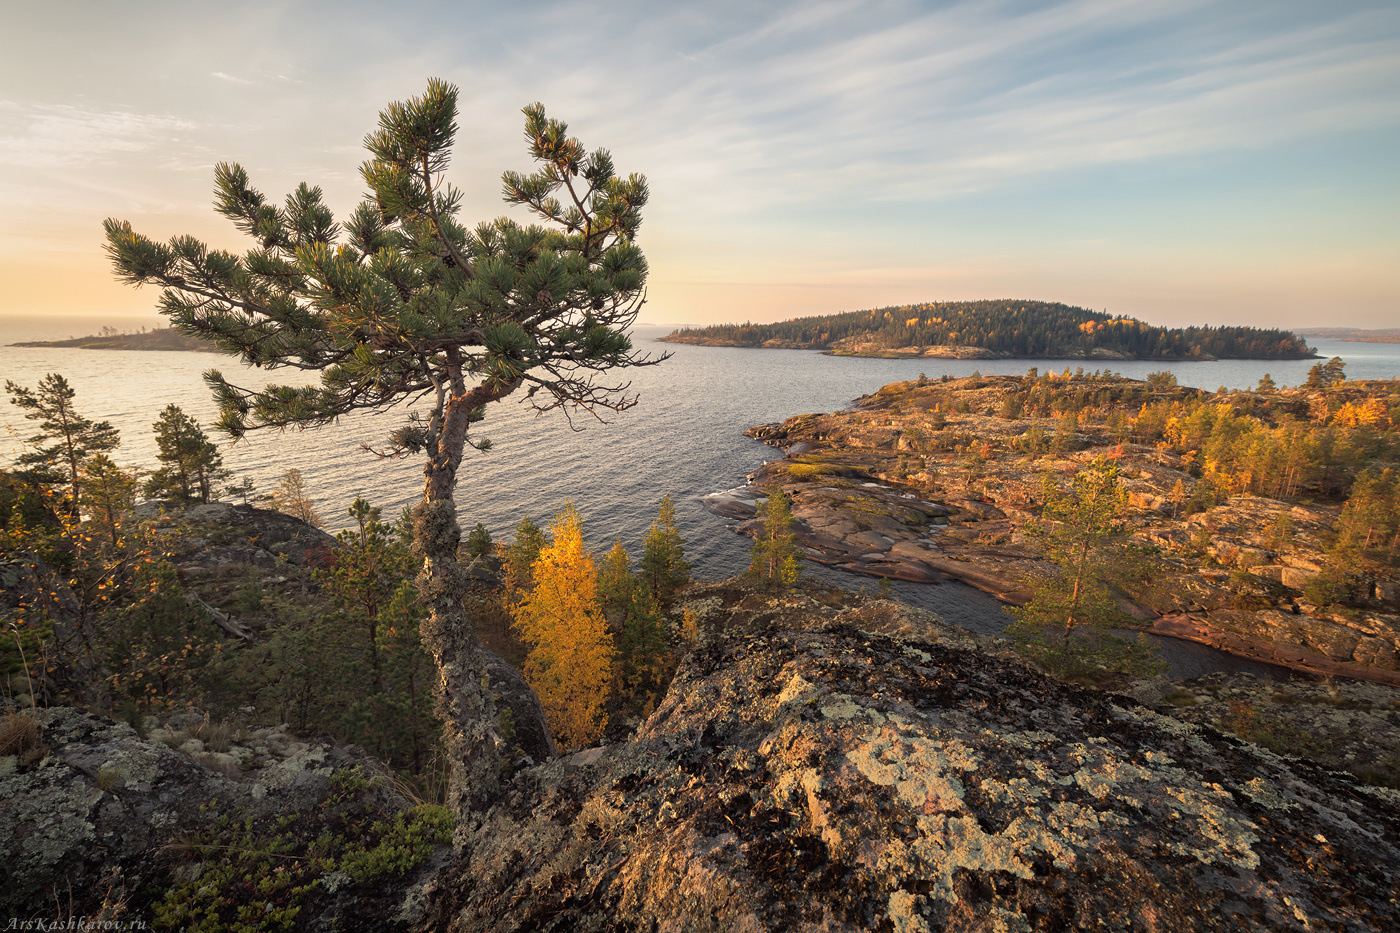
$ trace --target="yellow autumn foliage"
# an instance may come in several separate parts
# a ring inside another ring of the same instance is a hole
[[[571,503],[556,515],[550,529],[552,541],[541,550],[533,568],[534,587],[510,609],[517,629],[530,648],[523,674],[540,699],[549,727],[559,745],[566,750],[586,747],[601,736],[605,723],[604,707],[610,688],[615,647],[601,610],[595,562],[584,546],[580,517]]]
[[[1346,427],[1356,427],[1364,425],[1383,426],[1389,421],[1389,411],[1383,398],[1372,398],[1359,403],[1347,402],[1333,415],[1332,424]]]

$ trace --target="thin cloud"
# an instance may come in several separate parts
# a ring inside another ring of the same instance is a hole
[[[1088,0],[1053,6],[1019,16],[1008,5],[963,5],[915,17],[905,8],[825,4],[813,18],[785,8],[767,22],[745,22],[736,34],[694,49],[674,37],[657,48],[683,48],[689,60],[671,54],[634,64],[635,105],[660,118],[646,128],[686,171],[727,180],[727,201],[750,213],[831,196],[849,203],[914,197],[933,200],[1001,187],[1027,178],[1106,165],[1169,159],[1184,155],[1256,150],[1329,134],[1400,123],[1400,50],[1396,16],[1379,11],[1307,19],[1308,10],[1277,16],[1236,14],[1229,4],[1154,5]],[[694,26],[678,16],[673,26]]]
[[[69,168],[103,162],[121,154],[156,150],[168,147],[172,137],[193,132],[199,127],[195,122],[169,115],[108,111],[95,111],[67,105],[31,104],[0,100],[0,167],[25,169]]]
[[[252,80],[236,76],[220,71],[210,73],[212,77],[219,79],[225,82],[242,86],[250,86],[254,84]]]

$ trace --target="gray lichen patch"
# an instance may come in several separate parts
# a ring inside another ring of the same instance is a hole
[[[1118,929],[1400,929],[1391,880],[1400,859],[1400,808],[1329,773],[1278,758],[1094,692],[1061,685],[1000,658],[933,641],[909,643],[838,624],[812,624],[794,630],[776,629],[696,649],[682,666],[670,694],[632,742],[609,747],[588,770],[552,765],[521,774],[474,834],[453,875],[437,884],[430,911],[453,930],[577,928],[925,930]]]
[[[314,811],[326,795],[333,772],[353,766],[376,772],[376,766],[355,749],[305,745],[286,770],[265,769],[287,779],[270,791],[267,784],[234,781],[160,742],[142,738],[129,727],[80,710],[55,708],[40,713],[48,755],[40,764],[0,776],[0,851],[9,855],[0,862],[0,916],[50,917],[56,902],[75,916],[97,916],[108,893],[151,898],[163,887],[192,879],[197,868],[179,860],[188,840],[210,829],[221,815],[238,813],[262,825]],[[385,790],[375,798],[391,821],[401,797]],[[137,900],[127,906],[137,911]]]

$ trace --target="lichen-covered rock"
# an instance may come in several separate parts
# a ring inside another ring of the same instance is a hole
[[[1306,930],[1399,930],[1400,796],[1153,712],[1128,699],[1063,685],[1015,663],[962,645],[876,634],[836,617],[803,629],[785,622],[711,643],[686,659],[665,701],[631,742],[589,751],[523,772],[471,833],[458,861],[428,892],[433,928],[459,930]]]
[[[274,827],[295,837],[299,819],[322,810],[336,774],[353,769],[369,778],[383,773],[360,749],[295,739],[283,730],[258,730],[229,752],[253,750],[244,761],[248,772],[238,781],[212,765],[239,755],[204,751],[176,719],[143,740],[130,726],[68,707],[38,711],[46,754],[33,766],[0,768],[0,772],[0,916],[56,922],[56,909],[65,916],[114,919],[116,909],[127,919],[150,923],[160,893],[189,873],[203,870],[189,858],[197,836],[233,831],[228,826]],[[384,917],[355,919],[366,903],[364,889],[349,886],[333,896],[319,894],[301,929],[383,928]],[[364,800],[377,819],[389,820],[410,806],[387,779],[366,785]],[[412,884],[409,879],[395,879],[373,894],[398,904]],[[180,741],[190,752],[177,751],[166,743]],[[315,826],[306,845],[324,830]]]
[[[253,566],[270,568],[281,558],[297,566],[316,562],[317,557],[335,546],[335,538],[297,518],[277,511],[217,502],[190,504],[155,499],[136,508],[137,516],[153,520],[165,530],[178,530],[187,543],[176,555],[188,573],[228,573],[229,568]]]
[[[550,734],[538,696],[517,669],[491,651],[483,649],[486,658],[489,680],[498,710],[509,714],[510,732],[509,742],[529,759],[528,764],[542,763],[557,754],[557,748]]]

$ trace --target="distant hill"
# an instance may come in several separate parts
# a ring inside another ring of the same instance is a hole
[[[156,328],[136,333],[118,333],[109,326],[102,334],[56,341],[30,341],[11,344],[20,347],[58,347],[115,350],[162,350],[219,352],[213,343],[181,334],[173,328]]]
[[[1333,327],[1317,327],[1296,331],[1300,336],[1354,342],[1400,343],[1400,329],[1394,328],[1368,330],[1364,329]]]
[[[961,302],[935,302],[800,318],[772,324],[717,325],[679,329],[661,340],[702,345],[812,349],[843,355],[896,356],[1139,359],[1183,360],[1220,358],[1299,359],[1315,355],[1302,339],[1289,331],[1235,326],[1174,328],[1156,327],[1137,320],[1053,302],[1022,300],[986,300]]]

